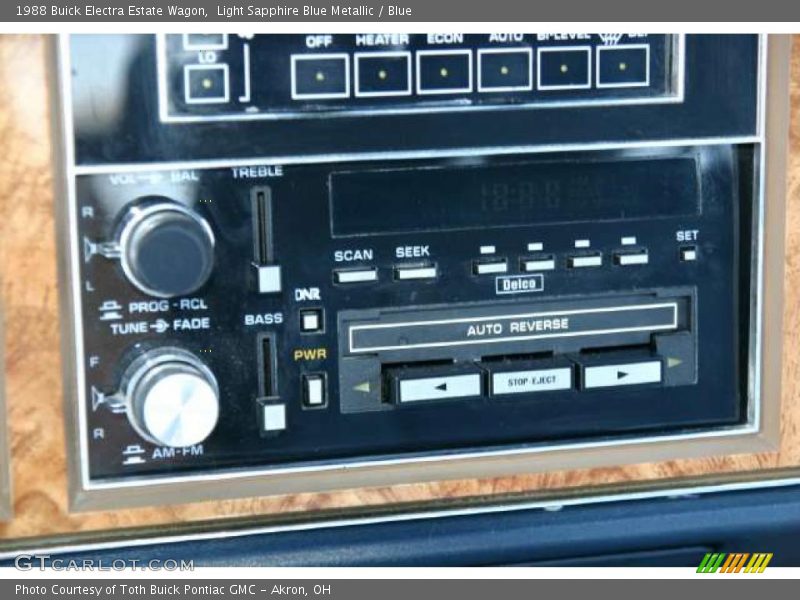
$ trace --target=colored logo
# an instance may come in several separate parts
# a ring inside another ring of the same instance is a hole
[[[696,573],[763,573],[773,557],[773,553],[707,553],[704,557],[697,569]]]

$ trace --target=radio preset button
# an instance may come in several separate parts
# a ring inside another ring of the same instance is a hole
[[[378,277],[377,269],[373,267],[369,268],[349,269],[341,269],[334,271],[334,281],[339,284],[351,284],[372,282],[377,281]]]
[[[649,255],[647,250],[636,252],[619,252],[614,254],[614,263],[620,266],[647,265],[649,261]]]
[[[551,255],[544,256],[521,259],[521,270],[524,272],[537,272],[551,270],[555,270],[555,258]]]
[[[567,263],[568,268],[581,268],[598,267],[602,266],[602,254],[598,253],[593,254],[568,256]]]
[[[426,280],[435,279],[438,274],[436,265],[417,265],[413,266],[399,266],[394,269],[395,279],[399,281],[422,280]]]
[[[537,82],[539,90],[555,90],[587,89],[591,88],[591,48],[587,46],[579,47],[544,47],[537,50],[538,67],[537,72],[538,77]]]
[[[531,65],[532,61],[532,50],[528,48],[496,48],[478,50],[478,92],[485,92],[526,91],[532,89]]]
[[[473,262],[473,273],[476,275],[480,275],[503,274],[508,272],[508,263],[506,259],[502,258],[496,259],[487,259],[477,260]]]

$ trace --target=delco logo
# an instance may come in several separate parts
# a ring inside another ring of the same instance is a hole
[[[543,291],[544,287],[542,274],[535,274],[531,275],[507,276],[500,276],[496,278],[496,294],[500,295],[507,294],[513,294],[539,292]]]
[[[763,573],[773,557],[773,553],[707,553],[704,557],[697,569],[696,573]]]

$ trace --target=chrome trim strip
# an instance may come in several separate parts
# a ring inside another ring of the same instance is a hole
[[[607,142],[584,144],[497,146],[474,148],[456,148],[445,150],[413,151],[364,152],[309,155],[293,155],[223,159],[211,159],[150,163],[120,163],[104,165],[74,165],[73,170],[74,175],[89,175],[140,172],[156,172],[191,169],[231,168],[245,166],[327,164],[339,162],[473,157],[490,155],[499,156],[525,153],[529,154],[586,151],[600,151],[634,149],[667,148],[687,146],[709,146],[759,143],[762,139],[760,134],[752,135],[725,137],[687,138],[654,141],[616,142]]]
[[[747,482],[732,482],[695,487],[664,488],[626,493],[577,497],[560,500],[538,500],[481,506],[473,506],[448,509],[413,511],[383,516],[342,518],[310,522],[257,526],[242,529],[134,538],[104,542],[93,542],[31,547],[12,551],[0,551],[0,560],[12,560],[21,554],[50,555],[119,549],[138,548],[160,544],[172,544],[210,540],[236,539],[241,537],[336,528],[417,521],[427,519],[437,519],[518,512],[532,510],[556,511],[571,507],[583,506],[589,504],[604,504],[666,498],[680,498],[713,494],[759,490],[777,489],[800,485],[800,477]]]

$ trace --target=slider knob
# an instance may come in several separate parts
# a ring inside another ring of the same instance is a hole
[[[213,269],[214,257],[214,235],[207,221],[193,210],[163,197],[152,197],[128,210],[122,221],[118,234],[122,268],[127,278],[139,289],[149,295],[162,298],[169,298],[193,293],[206,283]]]
[[[144,439],[161,446],[181,448],[201,443],[211,434],[217,423],[219,415],[219,389],[214,375],[206,365],[191,353],[178,348],[163,348],[145,353],[132,362],[123,375],[121,392],[125,400],[128,418],[132,426]]]

